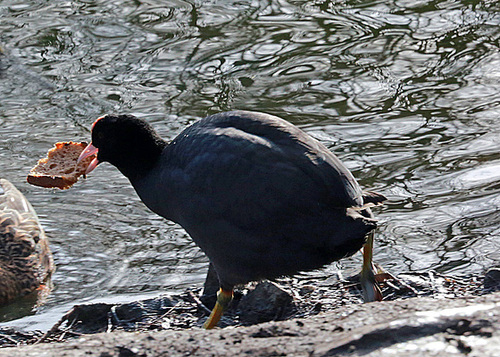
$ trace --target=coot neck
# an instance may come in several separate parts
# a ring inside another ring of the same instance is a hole
[[[120,171],[125,176],[132,182],[140,180],[149,174],[157,164],[167,144],[164,140],[158,137],[151,141],[150,143],[141,145],[136,147],[128,153],[127,157],[120,158],[113,163]]]

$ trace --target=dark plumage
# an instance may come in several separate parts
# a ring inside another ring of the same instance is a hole
[[[87,171],[92,171],[98,162],[107,161],[117,167],[130,181],[143,202],[154,212],[181,225],[206,254],[215,268],[222,289],[230,292],[235,285],[251,281],[293,274],[299,271],[315,269],[331,262],[353,254],[365,244],[367,233],[377,227],[367,204],[376,204],[386,198],[376,193],[364,194],[348,169],[323,145],[295,126],[277,117],[257,112],[235,111],[210,116],[191,125],[168,144],[159,137],[147,123],[130,115],[106,116],[99,119],[93,125],[91,146],[84,152],[98,151],[97,160]]]

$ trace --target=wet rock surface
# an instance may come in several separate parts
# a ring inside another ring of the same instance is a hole
[[[458,279],[431,273],[399,274],[397,280],[388,281],[383,287],[385,302],[362,304],[360,291],[356,279],[336,281],[292,278],[250,285],[239,291],[229,311],[225,314],[222,326],[230,326],[210,331],[200,329],[209,311],[197,297],[200,293],[188,291],[181,295],[161,297],[124,304],[96,304],[75,306],[50,331],[25,334],[14,331],[0,331],[0,342],[5,348],[0,349],[0,356],[39,356],[42,351],[44,356],[156,356],[197,355],[201,356],[254,355],[332,356],[391,355],[403,356],[416,353],[427,356],[441,355],[496,356],[500,340],[500,294],[483,285],[483,278]],[[8,346],[27,344],[13,349]]]
[[[283,320],[285,316],[289,316],[294,309],[293,302],[293,298],[290,293],[289,293],[273,283],[267,281],[259,284],[252,290],[242,297],[240,301],[238,310],[240,321],[243,325],[251,325],[271,321],[276,321]]]
[[[485,289],[488,289],[492,291],[500,291],[500,268],[491,268],[486,274],[484,278],[484,285]]]

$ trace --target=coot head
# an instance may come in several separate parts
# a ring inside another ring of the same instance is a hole
[[[115,166],[127,177],[132,178],[148,171],[156,162],[166,144],[148,123],[131,115],[106,115],[96,120],[92,127],[92,142],[83,152],[81,158],[97,152],[97,156],[93,163],[87,168],[87,173],[91,172],[100,162],[108,162]]]

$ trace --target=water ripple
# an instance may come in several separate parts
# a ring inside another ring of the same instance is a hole
[[[0,124],[0,165],[3,177],[15,183],[34,205],[51,240],[58,269],[54,279],[57,288],[35,318],[39,323],[47,312],[49,325],[57,306],[89,299],[148,293],[201,285],[207,261],[181,228],[155,216],[142,205],[124,177],[109,166],[98,167],[100,171],[73,189],[62,192],[41,190],[25,184],[25,174],[56,140],[88,139],[90,123],[106,112],[130,112],[151,121],[164,137],[173,138],[184,126],[210,113],[233,109],[250,109],[280,115],[315,136],[340,156],[365,188],[379,190],[391,199],[376,212],[381,222],[377,237],[376,261],[396,273],[405,270],[435,269],[442,272],[466,275],[478,274],[499,262],[500,124],[498,119],[500,112],[500,6],[496,1],[466,2],[457,0],[421,1],[396,0],[295,2],[282,0],[204,1],[77,1],[56,2],[15,0],[0,3],[0,80]],[[359,268],[359,256],[341,264],[354,272]]]

